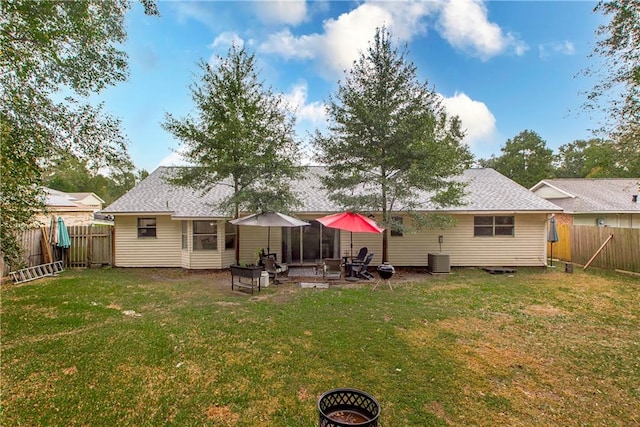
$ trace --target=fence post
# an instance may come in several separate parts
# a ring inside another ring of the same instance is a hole
[[[87,264],[86,266],[89,270],[92,266],[93,254],[93,223],[88,226],[88,239],[87,246],[88,244],[87,253]]]

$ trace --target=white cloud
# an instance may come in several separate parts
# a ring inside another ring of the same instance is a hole
[[[162,159],[158,165],[158,167],[163,166],[192,166],[182,155],[179,148],[179,150],[174,151],[170,154]]]
[[[234,45],[241,47],[244,45],[244,41],[237,33],[233,32],[223,32],[215,38],[210,47],[215,48],[213,49],[222,48],[227,49]]]
[[[438,28],[440,33],[452,46],[485,60],[502,53],[511,47],[517,55],[522,55],[528,49],[527,45],[511,33],[505,34],[498,25],[489,21],[486,7],[481,0],[448,0],[442,6]]]
[[[256,3],[256,11],[259,19],[268,24],[280,24],[297,25],[305,21],[307,14],[307,6],[305,0],[272,0],[268,1],[260,1]]]
[[[365,3],[335,19],[326,20],[323,24],[324,32],[307,35],[295,36],[287,29],[271,35],[260,47],[261,52],[278,54],[288,59],[316,59],[329,71],[328,76],[332,78],[337,73],[349,68],[362,51],[366,50],[375,33],[376,28],[386,26],[390,31],[393,37],[406,41],[416,35],[422,33],[427,29],[421,19],[434,9],[434,3],[428,2],[384,2],[382,3]]]
[[[190,19],[200,22],[210,28],[213,28],[215,23],[217,22],[217,18],[211,5],[206,2],[183,1],[181,2],[170,2],[164,3],[175,10],[178,22],[182,24],[188,23]]]
[[[285,102],[296,112],[296,116],[297,122],[307,122],[315,126],[320,126],[324,127],[327,121],[327,113],[324,103],[316,101],[307,104],[308,90],[308,86],[306,82],[302,81],[297,83],[291,88],[290,92],[284,95]]]
[[[376,28],[386,26],[394,37],[401,41],[410,41],[413,37],[426,33],[428,18],[438,18],[438,32],[453,46],[485,60],[511,49],[520,56],[529,48],[513,34],[505,34],[497,24],[489,22],[486,8],[480,0],[448,0],[442,1],[408,2],[367,2],[359,5],[354,9],[337,17],[323,21],[323,32],[296,36],[288,28],[268,36],[259,47],[260,52],[279,55],[287,59],[315,59],[320,65],[326,77],[333,78],[349,68],[362,52],[366,50],[375,33]]]
[[[466,132],[464,140],[472,149],[482,142],[491,140],[497,133],[495,117],[483,102],[473,100],[464,93],[455,93],[453,97],[443,97],[443,102],[448,113],[459,117],[461,121],[462,127]]]
[[[560,42],[553,42],[539,45],[539,57],[544,60],[555,54],[566,55],[570,56],[575,54],[575,48],[573,43],[567,40]]]
[[[316,34],[297,37],[293,35],[289,29],[286,29],[269,36],[266,41],[259,46],[259,50],[264,53],[276,53],[287,59],[297,58],[298,59],[307,59],[314,58],[320,46],[321,36]]]

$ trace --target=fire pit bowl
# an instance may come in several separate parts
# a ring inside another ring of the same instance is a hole
[[[356,426],[377,427],[380,410],[380,406],[376,399],[365,392],[353,389],[342,388],[327,391],[322,394],[318,400],[319,418],[319,427],[351,427]]]
[[[378,265],[377,271],[381,279],[385,280],[389,280],[393,275],[395,272],[395,270],[393,266],[389,264],[383,264],[379,266]]]

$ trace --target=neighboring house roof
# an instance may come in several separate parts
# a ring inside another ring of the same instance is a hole
[[[95,205],[91,205],[83,203],[82,200],[78,199],[74,194],[84,194],[88,195],[87,197],[91,196],[97,198],[93,200],[101,199],[93,193],[67,193],[49,188],[44,187],[45,195],[45,202],[47,207],[51,210],[80,211],[95,211]]]
[[[633,202],[633,196],[640,194],[640,178],[627,179],[619,178],[612,179],[606,178],[574,178],[570,179],[550,179],[541,181],[530,189],[564,209],[565,213],[640,213],[640,200]]]
[[[47,206],[51,208],[74,208],[83,209],[87,207],[78,202],[72,197],[68,194],[63,192],[45,187],[45,201]]]
[[[75,192],[71,193],[66,193],[82,203],[87,204],[96,204],[100,203],[101,204],[105,203],[105,201],[93,192]]]
[[[177,167],[159,167],[136,186],[101,212],[109,214],[170,214],[175,218],[226,217],[225,213],[216,207],[217,202],[231,195],[231,186],[219,184],[206,193],[185,187],[175,187],[165,180],[176,172]],[[557,206],[539,197],[523,187],[492,169],[474,168],[466,171],[458,179],[468,184],[463,206],[450,207],[439,211],[454,212],[464,212],[501,211],[556,212],[562,210]],[[327,173],[325,167],[311,166],[306,168],[304,178],[292,181],[292,189],[302,202],[302,206],[296,209],[296,213],[321,213],[342,211],[341,207],[330,200],[319,179]],[[420,197],[424,211],[436,211],[435,207],[430,201],[429,194],[424,193]]]

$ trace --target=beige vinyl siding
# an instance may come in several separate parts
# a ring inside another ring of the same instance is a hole
[[[400,237],[389,237],[389,261],[392,265],[401,266],[427,266],[428,253],[437,253],[441,251],[437,236],[443,235],[442,253],[450,254],[450,261],[452,266],[544,266],[546,257],[546,214],[515,214],[515,236],[474,237],[473,214],[468,215],[455,215],[457,222],[455,228],[443,230],[422,230],[416,233],[406,233]]]
[[[137,238],[137,216],[115,216],[115,265],[119,267],[181,267],[182,257],[177,255],[181,253],[181,221],[172,221],[168,215],[159,215],[145,214],[138,217],[156,217],[156,238]]]
[[[223,266],[223,254],[225,253],[224,220],[217,220],[217,250],[210,250],[190,251],[190,269],[220,269],[226,267],[227,265]],[[189,221],[189,232],[191,235],[193,228],[193,222]],[[189,243],[190,244],[194,236],[190,236]],[[233,254],[233,250],[229,251]]]
[[[382,263],[382,243],[383,235],[378,233],[353,233],[353,256],[357,255],[361,247],[367,247],[369,253],[373,252],[374,256],[370,264],[372,266],[376,266]],[[351,232],[340,230],[340,252],[341,256],[351,256],[350,252],[351,252]]]
[[[276,253],[278,261],[282,259],[281,255],[282,237],[281,227],[271,227],[270,234],[270,242],[267,246],[268,231],[268,227],[248,226],[240,226],[240,248],[239,259],[241,263],[252,263],[256,262],[256,251],[263,247],[266,253],[268,246],[271,253]]]

